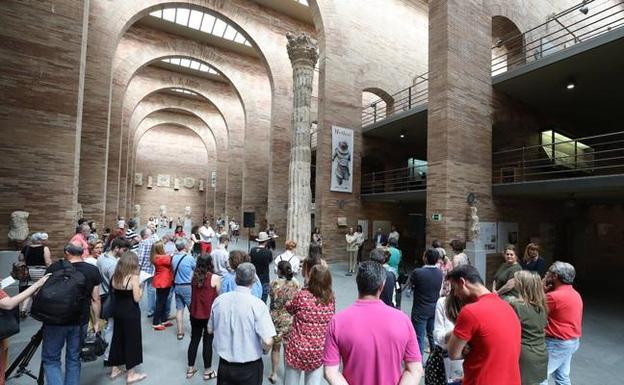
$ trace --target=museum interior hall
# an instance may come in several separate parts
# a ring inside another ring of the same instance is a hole
[[[355,275],[349,276],[349,235],[354,229],[360,236],[358,262],[368,260],[369,253],[395,232],[401,256],[397,280],[423,265],[423,255],[436,239],[450,256],[457,240],[489,289],[511,243],[521,260],[528,244],[536,244],[547,268],[555,261],[567,262],[576,268],[574,286],[584,299],[584,331],[579,351],[572,357],[571,376],[574,384],[621,384],[624,377],[624,313],[622,240],[624,231],[624,0],[3,0],[0,9],[0,280],[8,276],[32,235],[45,232],[52,260],[63,259],[65,245],[89,222],[95,238],[109,240],[135,222],[137,233],[153,224],[161,236],[182,230],[188,237],[207,221],[216,230],[240,237],[229,249],[250,250],[267,232],[276,246],[273,258],[282,253],[285,240],[296,240],[295,255],[306,258],[317,228],[322,240],[322,256],[332,272],[338,312],[358,297]],[[164,340],[154,338],[150,320],[143,314],[145,384],[184,381],[186,349],[170,332]],[[8,340],[10,362],[24,347],[40,326],[30,317],[22,322],[22,333]],[[108,384],[108,375],[99,363],[83,365],[83,384]],[[175,375],[164,369],[166,349],[174,349]],[[409,314],[413,301],[404,294],[397,307]],[[270,355],[264,355],[264,383],[268,383]],[[18,385],[35,381],[24,376],[6,381]],[[18,293],[17,282],[4,290],[13,296]],[[200,374],[192,383],[202,383]]]

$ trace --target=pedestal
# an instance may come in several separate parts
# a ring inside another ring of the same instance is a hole
[[[478,270],[480,275],[484,282],[486,282],[486,252],[481,241],[473,242],[466,242],[466,247],[465,252],[468,256],[471,262]]]

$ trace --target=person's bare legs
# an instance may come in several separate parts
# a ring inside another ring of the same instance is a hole
[[[274,343],[272,347],[271,354],[271,361],[272,365],[271,372],[268,377],[268,378],[271,383],[275,383],[277,375],[276,373],[279,367],[280,352],[281,344],[279,343]]]

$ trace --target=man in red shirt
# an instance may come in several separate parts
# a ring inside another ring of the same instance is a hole
[[[575,269],[570,263],[555,261],[550,267],[544,279],[548,308],[548,323],[545,329],[547,350],[549,354],[548,375],[552,374],[556,385],[571,385],[569,377],[571,358],[578,348],[581,335],[581,329],[583,306],[583,302],[580,295],[572,286],[575,276]],[[547,384],[547,380],[541,384]]]
[[[459,314],[448,344],[449,357],[454,360],[464,359],[464,376],[463,385],[491,385],[495,384],[514,385],[521,385],[519,361],[521,345],[521,326],[517,316],[510,305],[488,290],[485,286],[475,267],[468,265],[463,265],[456,268],[447,274],[447,278],[451,283],[454,294],[467,304],[461,310]]]
[[[76,234],[71,238],[70,242],[78,246],[82,247],[83,251],[82,257],[83,259],[89,256],[89,246],[87,240],[91,232],[89,225],[85,223],[83,223],[76,228]]]

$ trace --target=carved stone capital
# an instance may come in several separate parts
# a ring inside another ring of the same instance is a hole
[[[306,64],[308,64],[313,67],[316,63],[319,55],[318,50],[318,44],[316,40],[312,38],[306,33],[298,33],[294,34],[289,32],[286,35],[288,41],[287,46],[288,54],[292,64],[299,62]]]

